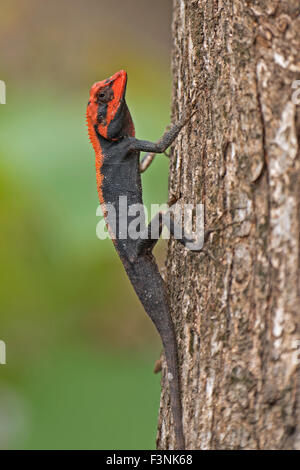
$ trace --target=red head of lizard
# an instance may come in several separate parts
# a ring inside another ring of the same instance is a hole
[[[100,139],[103,138],[109,141],[116,141],[125,136],[134,136],[135,134],[133,122],[125,100],[125,96],[127,80],[127,74],[123,69],[107,79],[97,82],[91,87],[90,92],[89,100],[86,113],[89,137],[95,151],[96,163],[97,188],[101,205],[103,202],[102,185],[103,177],[101,169],[105,155],[103,155]]]
[[[123,69],[107,79],[97,82],[91,87],[89,100],[87,108],[87,119],[90,137],[93,142],[94,133],[98,134],[108,140],[117,140],[125,135],[134,135],[134,129],[131,117],[125,101],[125,96],[127,80],[127,74]]]

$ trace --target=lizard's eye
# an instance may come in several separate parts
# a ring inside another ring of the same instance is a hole
[[[106,93],[103,91],[102,91],[98,93],[96,99],[97,97],[97,102],[99,103],[103,102],[102,103],[106,101]]]
[[[99,103],[105,103],[109,102],[112,98],[113,97],[113,93],[111,89],[112,88],[107,88],[98,92],[97,97],[98,104]]]
[[[105,92],[104,90],[99,92],[98,93],[96,97],[97,102],[99,103],[103,103],[107,101],[106,98],[107,97]]]

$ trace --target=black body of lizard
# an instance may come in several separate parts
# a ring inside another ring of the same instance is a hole
[[[182,419],[182,411],[176,337],[170,311],[166,289],[153,255],[152,250],[157,240],[150,237],[146,239],[126,237],[120,238],[119,232],[120,226],[118,221],[120,215],[119,196],[127,196],[127,206],[122,208],[125,212],[133,204],[142,204],[141,166],[139,161],[140,151],[152,152],[143,159],[147,166],[153,157],[153,153],[163,153],[172,143],[187,120],[185,119],[170,128],[157,143],[136,139],[132,119],[125,101],[125,97],[127,78],[126,72],[121,70],[108,79],[94,84],[91,89],[87,110],[87,120],[90,139],[96,154],[96,165],[97,187],[100,201],[109,231],[115,246],[129,278],[145,310],[152,320],[160,335],[164,348],[168,371],[168,376],[171,406],[173,416],[177,449],[185,449]],[[116,211],[116,224],[113,229],[109,220],[107,208],[109,203],[113,205]],[[143,232],[151,233],[151,221],[149,226],[140,227]],[[158,214],[160,231],[164,222],[163,215]],[[136,216],[128,216],[127,227]],[[181,243],[185,244],[185,239],[181,239]]]

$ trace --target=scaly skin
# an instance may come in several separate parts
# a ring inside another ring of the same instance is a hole
[[[168,371],[169,386],[177,449],[185,449],[182,421],[182,415],[176,339],[165,286],[152,253],[153,248],[157,240],[134,240],[129,237],[123,239],[119,239],[119,226],[117,221],[114,233],[107,216],[106,203],[114,204],[118,221],[120,196],[127,196],[127,206],[138,203],[142,205],[142,189],[139,165],[140,151],[163,153],[176,137],[187,120],[187,118],[175,125],[156,143],[135,139],[135,134],[133,122],[125,100],[127,77],[126,72],[121,70],[108,79],[95,83],[90,90],[90,96],[87,108],[87,120],[89,136],[95,152],[97,187],[99,198],[111,237],[129,278],[143,306],[155,325],[161,337],[164,348]],[[128,217],[128,224],[137,217]]]

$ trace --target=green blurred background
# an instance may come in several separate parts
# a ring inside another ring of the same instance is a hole
[[[137,137],[156,140],[169,122],[171,82],[170,72],[171,0],[71,0],[54,0],[50,2],[38,0],[7,0],[1,4],[0,33],[0,79],[5,81],[7,89],[6,104],[0,106],[0,196],[1,218],[0,242],[1,264],[0,295],[0,339],[5,341],[7,349],[7,365],[0,365],[0,449],[154,449],[159,404],[160,376],[153,374],[153,366],[161,351],[160,341],[152,324],[143,311],[124,272],[110,240],[101,241],[96,238],[96,211],[98,204],[95,179],[94,154],[88,141],[85,123],[85,111],[90,85],[124,68],[128,73],[127,101],[135,121]],[[167,197],[168,161],[159,156],[143,178],[145,204],[166,202]],[[165,243],[160,241],[155,254],[163,262]]]

